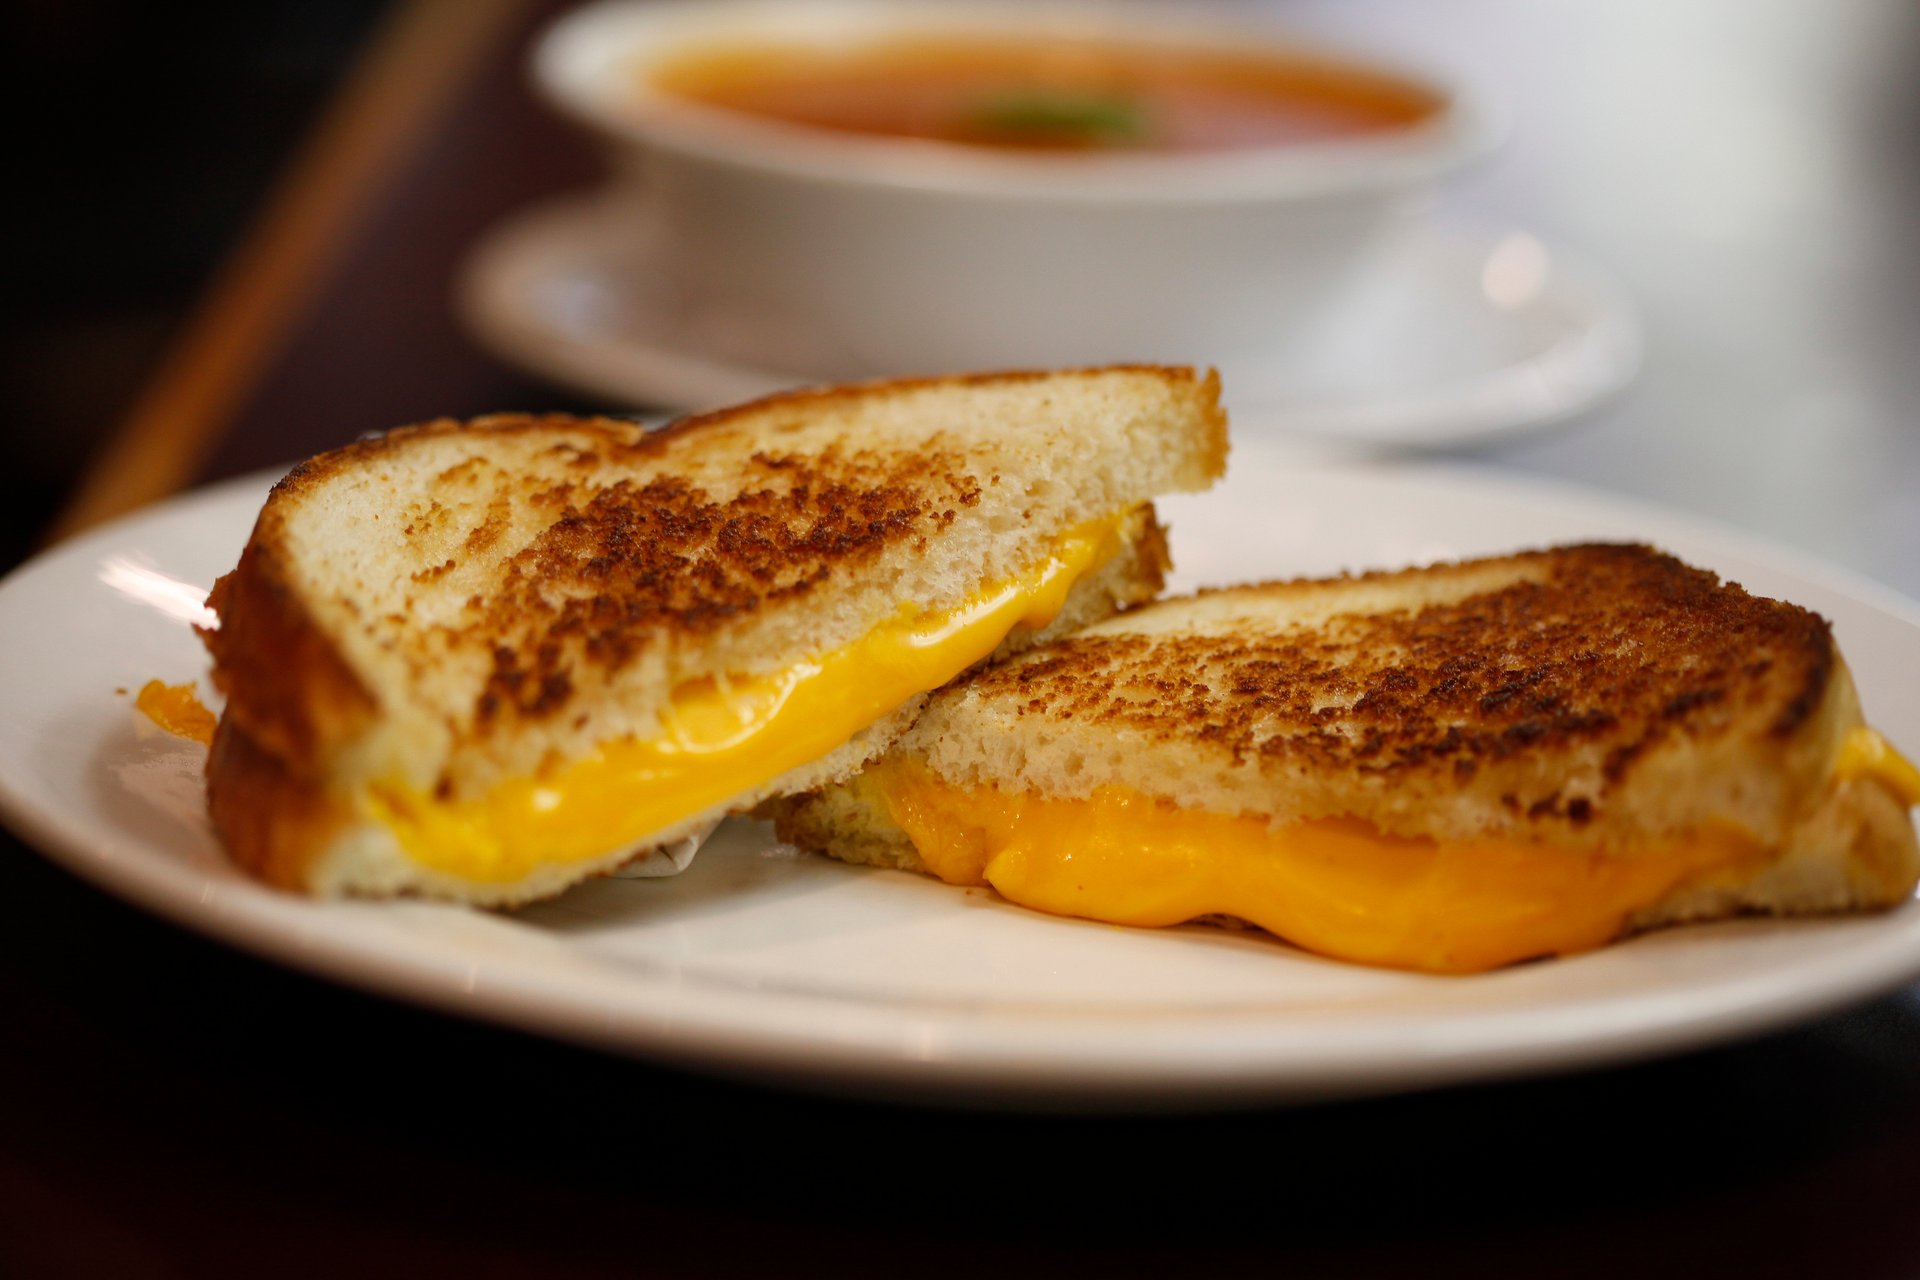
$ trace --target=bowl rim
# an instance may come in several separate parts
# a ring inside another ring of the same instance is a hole
[[[1300,38],[1239,11],[1184,5],[1174,13],[1130,0],[1096,5],[1077,0],[1025,4],[936,0],[902,6],[878,0],[703,0],[671,6],[644,0],[600,0],[555,19],[536,39],[529,67],[535,88],[553,108],[619,149],[754,172],[799,183],[930,193],[952,198],[1079,204],[1129,203],[1190,205],[1286,201],[1411,190],[1492,150],[1506,135],[1505,116],[1480,86],[1391,56]],[[1250,42],[1313,60],[1341,63],[1420,86],[1444,104],[1430,119],[1409,127],[1359,137],[1200,152],[1080,156],[1035,155],[926,140],[866,136],[768,120],[644,91],[616,104],[604,86],[616,74],[635,84],[631,69],[651,49],[673,49],[770,21],[782,30],[873,29],[887,33],[941,30],[1088,33],[1138,41],[1143,33],[1195,47],[1245,49]]]

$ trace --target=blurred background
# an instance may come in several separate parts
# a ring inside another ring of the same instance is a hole
[[[13,195],[0,208],[7,252],[0,272],[0,562],[17,561],[66,496],[81,468],[130,405],[180,329],[183,319],[307,135],[327,98],[391,5],[385,0],[216,0],[189,6],[160,6],[133,0],[22,0],[0,8],[0,87],[12,120]]]
[[[1920,80],[1920,7],[1894,0],[1690,0],[1683,4],[1622,5],[1599,2],[1274,0],[1236,6],[1311,34],[1401,51],[1478,79],[1517,108],[1509,145],[1449,189],[1441,215],[1524,227],[1609,269],[1640,306],[1649,332],[1646,370],[1633,392],[1570,428],[1480,451],[1506,466],[1578,477],[1761,529],[1914,591],[1920,590],[1920,523],[1891,475],[1920,475],[1920,373],[1910,355],[1920,334]],[[222,265],[272,211],[267,198],[313,145],[328,105],[380,46],[477,45],[465,62],[519,66],[529,32],[564,5],[526,0],[271,0],[160,7],[119,0],[23,0],[0,15],[6,92],[17,120],[14,197],[7,202],[0,354],[0,562],[17,561],[136,402]],[[601,171],[591,147],[536,106],[518,73],[493,86],[494,103],[452,95],[396,153],[409,172],[380,202],[333,211],[354,277],[328,287],[386,289],[394,313],[378,331],[333,335],[342,369],[321,406],[295,386],[249,411],[332,414],[339,439],[416,417],[510,407],[593,407],[593,400],[507,370],[475,379],[470,368],[488,360],[446,321],[451,277],[475,233],[536,195],[589,185]],[[515,130],[511,173],[489,159],[489,129]],[[460,363],[471,403],[445,403],[435,392]],[[208,475],[288,457],[217,457]]]

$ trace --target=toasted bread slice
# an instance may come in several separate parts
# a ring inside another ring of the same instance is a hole
[[[851,783],[772,805],[782,838],[859,862],[935,872],[1066,913],[1152,924],[1220,914],[1248,919],[1330,955],[1437,970],[1471,969],[1591,946],[1632,930],[1741,912],[1829,912],[1888,905],[1911,894],[1920,865],[1907,806],[1919,799],[1910,768],[1873,763],[1854,688],[1824,620],[1804,609],[1760,598],[1643,546],[1585,545],[1403,571],[1214,591],[1133,610],[943,688],[889,755]],[[1047,882],[1041,863],[1071,857],[1078,885]],[[1147,831],[1182,848],[1179,857],[1142,850]],[[994,860],[1018,845],[1025,870]],[[1189,885],[1226,876],[1233,891]]]
[[[272,883],[322,894],[418,894],[500,905],[540,897],[770,794],[834,779],[877,752],[909,722],[922,694],[997,648],[1011,650],[1156,594],[1167,562],[1148,500],[1157,493],[1203,488],[1223,471],[1226,444],[1215,379],[1179,369],[1135,368],[880,383],[778,396],[649,432],[620,420],[503,416],[406,428],[303,463],[273,490],[237,568],[212,593],[220,625],[206,636],[226,704],[208,767],[210,813],[235,859]]]

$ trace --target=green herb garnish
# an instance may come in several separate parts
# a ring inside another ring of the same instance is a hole
[[[1139,101],[1124,96],[1041,90],[1007,94],[985,101],[965,117],[965,134],[982,141],[1018,145],[1091,146],[1124,146],[1142,143],[1147,135],[1146,113]]]

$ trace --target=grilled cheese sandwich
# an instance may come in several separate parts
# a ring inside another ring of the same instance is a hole
[[[221,625],[206,634],[225,707],[209,759],[209,804],[218,830],[239,862],[274,883],[318,893],[414,893],[498,905],[546,895],[772,794],[844,775],[909,724],[924,694],[996,651],[1008,652],[1156,594],[1167,562],[1150,497],[1207,485],[1224,467],[1225,437],[1215,381],[1184,370],[1133,368],[893,382],[779,396],[647,433],[619,421],[508,417],[409,428],[306,463],[274,490],[239,565],[210,599]]]
[[[954,884],[990,885],[1010,901],[1056,914],[1151,927],[1204,919],[1248,922],[1324,956],[1431,972],[1461,973],[1589,949],[1645,927],[1748,911],[1800,913],[1891,905],[1912,894],[1920,862],[1907,809],[1920,801],[1920,774],[1862,722],[1849,677],[1820,618],[1756,597],[1642,547],[1588,546],[1367,577],[1226,590],[1140,608],[947,687],[892,751],[850,781],[770,806],[784,838],[855,861],[926,871]]]

